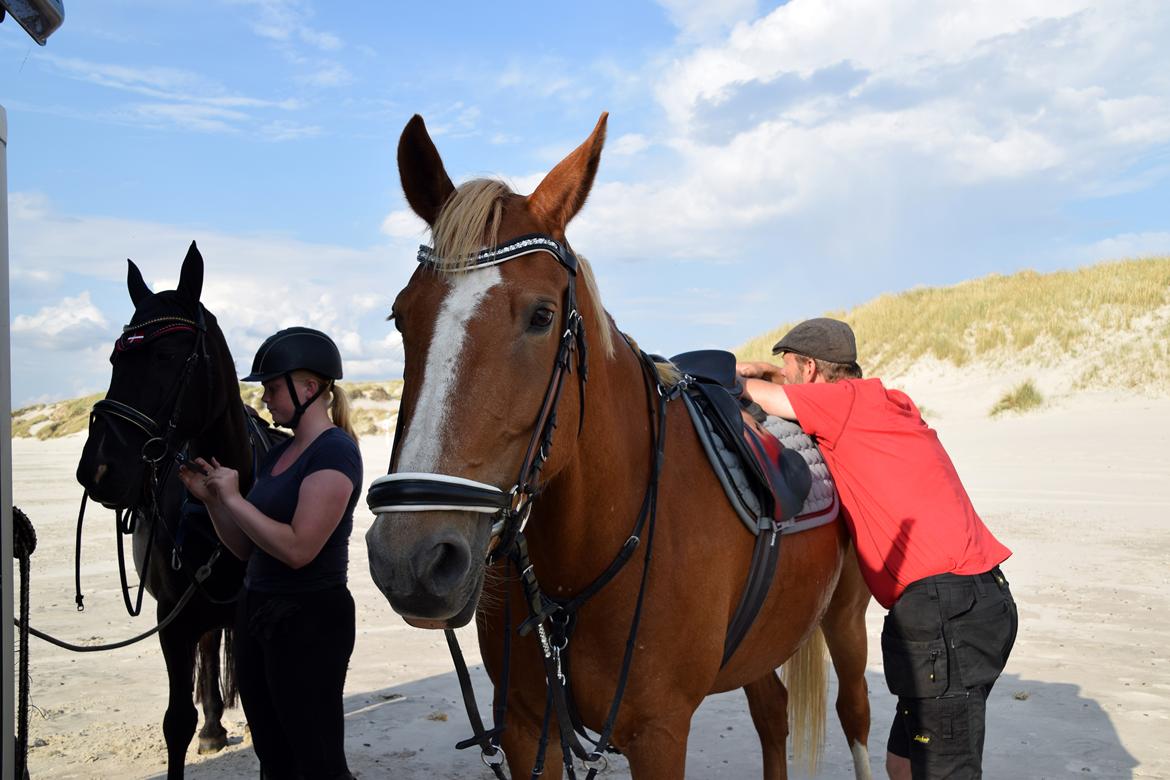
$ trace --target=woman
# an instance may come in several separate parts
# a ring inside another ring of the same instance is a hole
[[[293,436],[270,451],[258,468],[255,483],[246,498],[239,493],[238,473],[213,459],[194,461],[205,474],[184,465],[179,475],[191,494],[206,504],[220,540],[235,555],[246,562],[245,591],[240,598],[234,642],[236,676],[263,778],[351,778],[345,757],[342,691],[355,636],[355,606],[347,587],[348,546],[354,507],[361,492],[362,468],[356,437],[348,422],[346,395],[334,382],[342,377],[341,357],[334,342],[322,332],[296,326],[279,332],[264,341],[245,380],[263,382],[263,399],[275,423],[293,430]]]

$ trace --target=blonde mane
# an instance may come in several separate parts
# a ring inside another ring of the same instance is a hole
[[[435,266],[438,270],[450,273],[464,272],[472,268],[475,256],[483,247],[496,247],[504,198],[515,193],[501,181],[490,179],[473,179],[459,186],[442,208],[431,230]],[[612,358],[614,354],[614,343],[610,318],[602,306],[600,295],[591,267],[583,256],[578,255],[578,271],[600,314],[598,325],[603,348],[607,357]]]

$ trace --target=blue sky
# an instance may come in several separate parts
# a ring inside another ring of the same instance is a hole
[[[349,379],[400,376],[401,348],[384,316],[410,271],[424,228],[403,203],[394,158],[398,135],[411,114],[422,113],[453,177],[501,176],[523,193],[588,134],[601,111],[611,111],[607,146],[592,198],[567,233],[575,248],[593,262],[607,309],[647,349],[668,354],[701,347],[731,347],[784,321],[856,305],[879,294],[1029,268],[1049,271],[1114,258],[1170,253],[1170,12],[1162,0],[1017,0],[971,3],[907,0],[796,0],[780,5],[749,0],[561,3],[326,3],[319,0],[121,0],[93,4],[73,0],[47,48],[37,47],[11,19],[0,25],[0,102],[7,110],[14,406],[104,389],[110,345],[132,311],[125,287],[125,258],[134,258],[155,290],[173,288],[188,242],[197,240],[207,263],[203,300],[223,324],[239,368],[245,371],[260,340],[280,327],[306,323],[329,331],[341,344]]]

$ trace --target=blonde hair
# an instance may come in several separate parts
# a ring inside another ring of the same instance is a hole
[[[501,181],[483,178],[470,180],[459,186],[443,206],[431,229],[435,268],[451,274],[474,269],[474,258],[483,247],[497,247],[504,198],[515,193]],[[601,303],[600,294],[590,265],[583,256],[577,255],[579,273],[598,311],[600,336],[606,356],[612,358],[614,353],[613,328]]]
[[[356,443],[359,439],[350,419],[350,405],[348,397],[344,390],[333,380],[304,369],[299,369],[293,372],[294,380],[301,381],[311,379],[322,385],[328,384],[330,398],[328,409],[329,416],[335,426],[341,429]]]

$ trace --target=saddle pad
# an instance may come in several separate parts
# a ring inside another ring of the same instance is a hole
[[[745,466],[736,452],[728,448],[694,401],[685,392],[682,397],[704,450],[734,510],[751,533],[755,535],[772,524],[772,518],[763,514],[761,502],[751,485]],[[778,439],[785,448],[796,451],[810,467],[812,484],[800,512],[793,518],[779,524],[780,533],[784,534],[811,529],[835,520],[840,509],[835,488],[820,452],[811,438],[795,424],[776,417],[767,417],[763,427]]]
[[[831,475],[820,451],[813,439],[794,422],[773,416],[767,416],[762,426],[778,439],[784,448],[798,452],[808,465],[812,476],[811,489],[796,520],[818,518],[827,513],[831,514],[830,520],[835,519],[839,511],[838,497]]]

